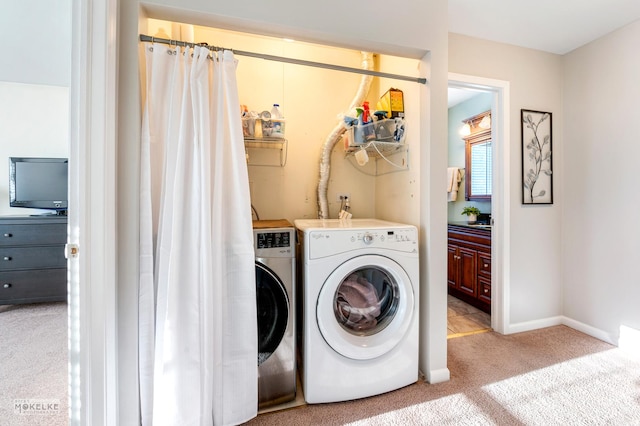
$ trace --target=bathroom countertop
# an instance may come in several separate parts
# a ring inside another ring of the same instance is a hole
[[[447,225],[459,226],[468,228],[472,229],[481,230],[491,231],[491,225],[484,225],[473,223],[469,223],[466,221],[450,221]]]

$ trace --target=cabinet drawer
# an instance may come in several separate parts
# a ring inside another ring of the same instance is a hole
[[[478,253],[478,273],[480,276],[484,276],[491,279],[491,255],[484,253]]]
[[[49,270],[0,272],[0,304],[7,304],[52,301],[63,301],[67,299],[67,276],[66,269],[47,269]]]
[[[490,305],[491,301],[491,281],[483,278],[480,278],[478,284],[479,286],[478,299]]]
[[[0,247],[3,246],[29,245],[34,244],[40,245],[55,244],[65,244],[67,232],[65,223],[25,224],[10,224],[4,223],[0,225]]]
[[[36,246],[14,247],[0,247],[0,271],[24,269],[59,268],[66,268],[66,260],[64,256],[64,246],[60,245],[58,246]]]

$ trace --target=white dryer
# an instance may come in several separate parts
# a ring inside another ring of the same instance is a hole
[[[295,399],[297,370],[296,365],[295,322],[295,228],[287,220],[263,220],[253,222],[255,262],[258,333],[258,401],[261,408]]]
[[[419,282],[418,233],[414,226],[371,219],[330,220],[295,220],[301,251],[301,281],[299,299],[301,310],[301,375],[304,397],[308,403],[320,403],[350,400],[380,394],[414,383],[418,380],[418,316]]]

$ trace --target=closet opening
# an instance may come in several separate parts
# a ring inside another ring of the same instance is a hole
[[[326,185],[326,210],[329,218],[338,218],[342,201],[340,195],[349,194],[350,213],[356,218],[374,217],[408,223],[419,223],[419,200],[413,195],[418,192],[420,136],[420,92],[427,80],[421,77],[420,60],[373,53],[372,69],[368,70],[363,66],[363,51],[215,28],[198,26],[148,18],[139,33],[155,40],[178,40],[232,48],[236,52],[238,92],[241,105],[252,116],[259,117],[277,104],[284,121],[284,138],[271,144],[245,140],[250,184],[251,202],[259,219],[314,219],[319,217],[319,179],[327,163],[331,167]],[[355,112],[350,105],[364,75],[373,76],[366,98],[372,115],[381,97],[392,88],[403,93],[403,113],[406,123],[405,148],[386,156],[389,161],[369,155],[369,161],[359,165],[354,151],[348,152],[342,139],[327,154],[330,159],[321,163],[325,142],[334,128]],[[387,203],[389,198],[397,199],[399,204]],[[412,191],[407,193],[408,185]]]

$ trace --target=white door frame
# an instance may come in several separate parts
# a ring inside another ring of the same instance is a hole
[[[509,328],[510,288],[509,278],[510,252],[510,172],[509,137],[510,133],[509,82],[505,81],[454,73],[449,73],[448,78],[449,87],[480,90],[493,93],[492,110],[492,126],[493,156],[492,161],[494,165],[492,184],[492,245],[491,252],[492,256],[491,311],[491,324],[494,331],[504,334]]]
[[[117,358],[116,249],[116,220],[115,173],[117,89],[117,12],[118,0],[72,0],[72,72],[70,98],[70,143],[68,243],[77,246],[79,252],[68,260],[69,342],[69,355],[70,425],[117,425]]]

